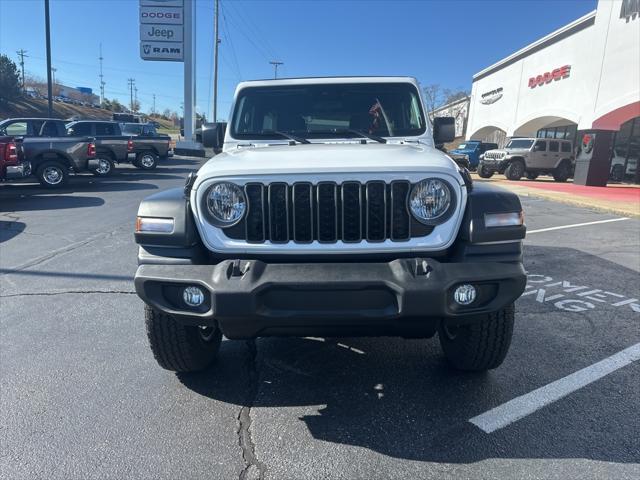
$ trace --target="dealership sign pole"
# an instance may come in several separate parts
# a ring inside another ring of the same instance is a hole
[[[195,122],[194,114],[195,94],[195,67],[194,56],[195,10],[193,0],[140,0],[140,55],[143,60],[150,61],[171,61],[184,63],[184,125],[185,148],[195,148],[193,141]]]

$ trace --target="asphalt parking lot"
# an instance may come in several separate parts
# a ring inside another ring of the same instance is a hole
[[[124,166],[118,174],[108,179],[74,178],[65,190],[51,192],[29,183],[0,185],[0,476],[4,478],[206,478],[210,479],[537,478],[640,478],[640,221],[529,197],[523,198],[529,232],[526,244],[527,291],[517,303],[516,327],[510,353],[501,368],[482,375],[455,373],[446,367],[437,340],[408,340],[396,338],[270,338],[254,342],[224,341],[217,364],[209,372],[181,377],[158,368],[147,345],[140,299],[133,293],[132,278],[136,268],[136,250],[132,232],[138,201],[155,191],[182,184],[184,177],[202,161],[177,157],[151,174]]]

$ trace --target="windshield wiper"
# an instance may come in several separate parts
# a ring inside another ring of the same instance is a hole
[[[342,130],[335,130],[331,133],[341,134],[342,133],[349,133],[356,134],[374,141],[381,143],[387,143],[387,140],[385,138],[363,131],[355,129],[346,129]]]
[[[267,131],[266,130],[261,133],[266,134],[276,134],[302,144],[309,144],[312,143],[308,140],[302,137],[288,133],[284,132],[271,130]]]

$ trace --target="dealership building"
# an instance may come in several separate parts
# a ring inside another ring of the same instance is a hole
[[[503,143],[507,137],[538,137],[573,140],[575,146],[576,160],[575,183],[591,185],[604,185],[614,170],[620,180],[638,183],[640,172],[637,166],[640,149],[640,0],[600,0],[596,10],[553,32],[474,75],[465,138]]]

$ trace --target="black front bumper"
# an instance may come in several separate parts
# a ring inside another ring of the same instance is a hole
[[[135,276],[135,287],[138,294],[147,304],[185,323],[195,325],[218,325],[228,338],[248,338],[273,335],[386,335],[429,336],[435,333],[443,317],[459,323],[473,322],[514,302],[525,289],[525,272],[521,263],[484,262],[480,263],[443,263],[430,258],[411,258],[379,263],[266,263],[255,260],[228,260],[215,265],[140,265]],[[470,283],[477,287],[479,297],[468,307],[458,306],[453,299],[453,290],[462,283]],[[189,285],[197,285],[205,291],[207,298],[202,307],[189,308],[182,299],[182,289]]]
[[[486,159],[486,158],[480,161],[479,168],[484,167],[489,170],[494,171],[500,172],[504,172],[504,171],[508,165],[508,161],[505,159]]]

